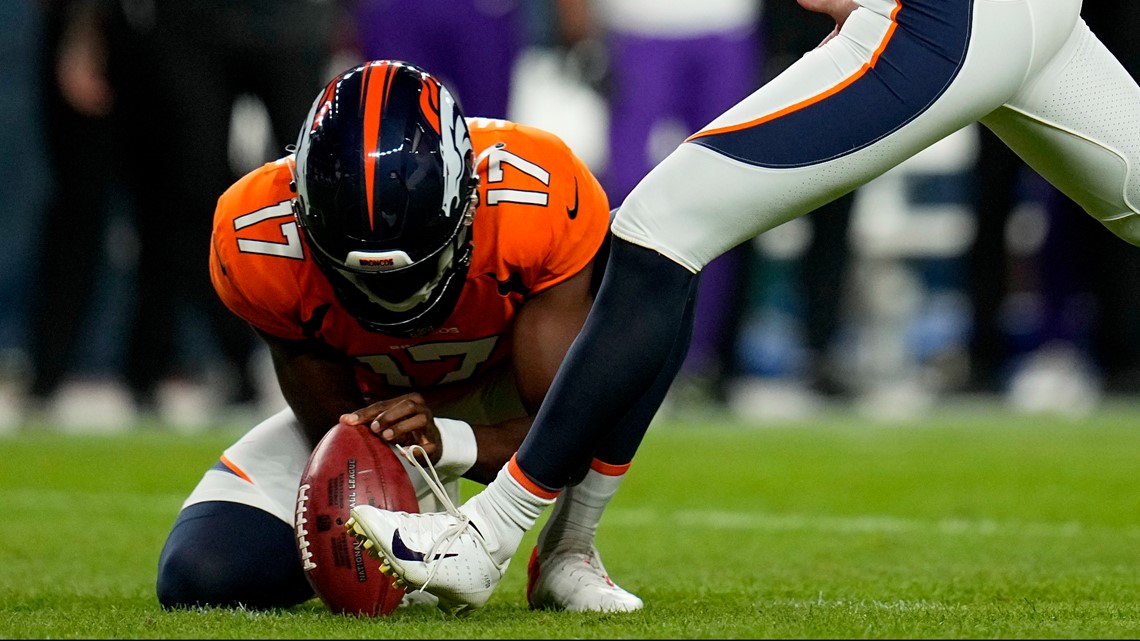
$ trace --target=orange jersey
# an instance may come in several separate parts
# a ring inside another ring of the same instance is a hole
[[[464,287],[453,314],[439,327],[423,337],[398,338],[367,331],[341,306],[332,287],[310,256],[290,205],[295,195],[289,187],[294,159],[290,155],[248,173],[220,197],[215,215],[209,269],[215,290],[231,311],[265,333],[286,339],[317,339],[357,361],[357,379],[366,397],[392,393],[394,388],[418,389],[465,380],[500,362],[509,352],[508,332],[522,301],[572,277],[592,261],[609,228],[609,201],[595,177],[561,140],[547,132],[508,121],[472,118],[467,120],[476,154],[501,143],[480,166],[479,204],[473,222],[473,257]]]

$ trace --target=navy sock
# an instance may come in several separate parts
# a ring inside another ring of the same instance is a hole
[[[199,607],[244,607],[258,609],[290,607],[312,598],[314,594],[302,570],[292,527],[265,511],[243,504],[216,501],[195,504],[184,509],[178,516],[160,555],[157,583],[158,600],[164,609]]]
[[[615,237],[603,280],[587,322],[568,353],[532,426],[517,455],[520,468],[535,482],[554,491],[571,483],[603,446],[608,456],[631,459],[684,357],[691,332],[696,274],[658,253]]]
[[[694,326],[698,279],[693,279],[680,330],[661,370],[647,390],[612,431],[600,444],[594,453],[595,458],[611,465],[624,465],[632,460],[651,422],[655,416],[685,360],[691,341]]]

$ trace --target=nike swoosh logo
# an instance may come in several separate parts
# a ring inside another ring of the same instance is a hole
[[[406,546],[400,534],[399,529],[393,532],[392,545],[392,554],[399,560],[406,561],[425,562],[425,555],[421,552],[412,549]],[[458,556],[458,553],[449,553],[442,556],[438,554],[431,560],[438,560],[451,557]]]
[[[494,272],[487,272],[483,274],[496,282],[499,296],[507,296],[513,292],[521,294],[525,296],[529,293],[523,282],[520,274],[516,273],[511,273],[507,280],[499,280],[496,276]]]
[[[574,183],[574,203],[572,207],[567,208],[567,212],[568,216],[571,220],[575,219],[578,213],[579,204],[578,189],[578,184],[575,176]]]
[[[309,338],[315,338],[318,332],[322,327],[324,319],[331,307],[331,303],[326,303],[315,308],[311,316],[307,319],[302,319],[301,328],[303,335]]]

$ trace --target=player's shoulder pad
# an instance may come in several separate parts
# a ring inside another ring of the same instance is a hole
[[[225,214],[239,215],[242,210],[258,209],[265,194],[292,194],[293,169],[294,157],[290,155],[266,163],[250,171],[236,181],[227,188],[220,197],[215,217]]]
[[[296,337],[299,325],[296,319],[302,298],[299,281],[307,271],[306,252],[292,212],[292,157],[285,157],[252,170],[233,184],[219,197],[214,218],[210,257],[211,279],[218,295],[235,314],[261,329],[280,336]]]
[[[609,223],[609,201],[593,173],[560,137],[545,130],[509,121],[477,118],[469,120],[474,151],[479,159],[480,205],[476,215],[476,238],[495,238],[495,253],[501,260],[498,270],[507,270],[526,279],[529,274],[528,291],[536,292],[572,276],[590,261],[605,237]]]

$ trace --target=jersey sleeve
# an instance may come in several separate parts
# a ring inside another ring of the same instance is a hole
[[[503,147],[490,151],[480,187],[481,202],[488,208],[497,208],[499,254],[502,260],[497,277],[502,281],[512,277],[520,279],[529,295],[537,294],[574,276],[591,262],[608,233],[610,218],[608,198],[598,181],[585,164],[560,138],[548,132],[510,122],[497,136]],[[473,135],[479,135],[480,125],[476,122],[472,128]]]
[[[305,255],[291,207],[292,193],[288,186],[290,173],[284,159],[255,170],[238,181],[218,199],[210,250],[210,276],[217,295],[234,314],[264,332],[286,339],[301,339],[304,301],[299,284],[305,262]]]

